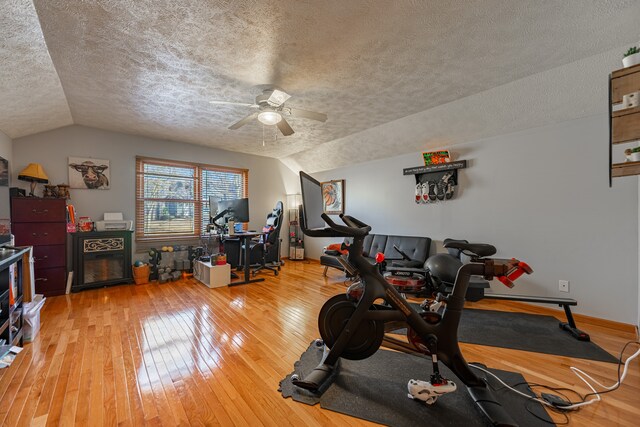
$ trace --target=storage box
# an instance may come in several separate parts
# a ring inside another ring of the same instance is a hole
[[[211,262],[207,262],[197,261],[194,266],[194,278],[195,278],[209,288],[213,288],[226,286],[230,283],[231,269],[230,264],[218,265],[212,265]]]

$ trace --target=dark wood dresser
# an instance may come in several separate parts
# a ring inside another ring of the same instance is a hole
[[[12,232],[15,236],[15,243],[19,246],[33,246],[35,289],[36,293],[52,296],[65,294],[67,273],[66,250],[67,235],[66,230],[66,199],[58,199],[27,197],[12,197],[11,202],[11,223]]]

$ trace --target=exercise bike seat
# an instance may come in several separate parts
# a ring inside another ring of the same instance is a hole
[[[478,257],[484,257],[491,256],[496,254],[497,250],[494,246],[489,244],[475,243],[468,243],[461,241],[447,241],[442,245],[446,248],[458,249],[468,254],[472,254]]]

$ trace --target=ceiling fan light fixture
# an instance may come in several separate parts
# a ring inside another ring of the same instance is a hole
[[[266,125],[275,125],[281,121],[282,117],[280,113],[273,111],[263,111],[257,117],[260,122]]]

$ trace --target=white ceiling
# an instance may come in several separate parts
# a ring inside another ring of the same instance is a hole
[[[0,129],[14,138],[73,123],[135,134],[200,144],[229,150],[301,161],[316,159],[324,146],[331,147],[332,156],[348,155],[350,136],[399,119],[636,41],[640,10],[640,2],[629,0],[533,0],[369,1],[153,0],[49,1],[2,0],[0,47]],[[209,104],[211,99],[251,102],[263,84],[277,84],[292,95],[288,105],[328,113],[329,121],[322,123],[301,119],[290,119],[296,134],[273,141],[274,128],[266,128],[267,146],[262,145],[263,130],[257,122],[232,132],[226,127],[248,113],[244,107]],[[394,147],[394,155],[416,150],[409,144]],[[381,141],[369,149],[386,153]],[[325,159],[324,169],[333,165]]]

